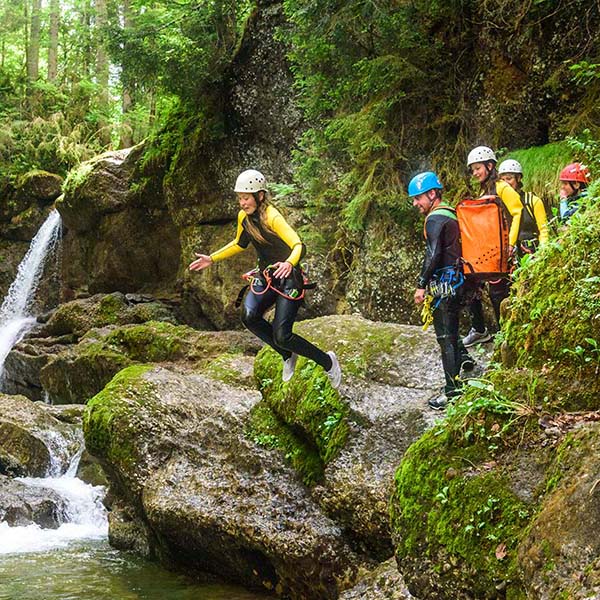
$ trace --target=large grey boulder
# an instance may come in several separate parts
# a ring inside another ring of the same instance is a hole
[[[281,384],[281,358],[268,348],[262,351],[255,363],[255,372],[264,397],[263,411],[269,411],[299,440],[297,449],[286,449],[287,453],[296,456],[303,452],[302,447],[317,448],[323,471],[316,475],[312,493],[323,509],[353,534],[355,546],[382,560],[390,557],[393,551],[389,527],[388,502],[396,469],[409,445],[434,423],[437,414],[427,407],[427,399],[438,393],[444,383],[438,346],[433,332],[409,325],[373,322],[356,315],[336,315],[297,323],[296,330],[321,348],[335,350],[342,366],[343,381],[339,391],[332,390],[322,369],[310,367],[314,364],[300,359],[294,376],[288,385]]]
[[[143,367],[133,367],[123,371],[89,403],[84,425],[87,448],[99,458],[111,481],[121,507],[110,521],[110,538],[114,545],[157,555],[167,562],[193,570],[214,572],[251,587],[263,587],[290,598],[315,599],[337,598],[339,591],[353,580],[361,560],[349,545],[342,529],[323,512],[279,453],[259,447],[245,435],[250,412],[260,398],[257,392],[238,389],[199,375],[183,375],[160,368],[145,371]]]

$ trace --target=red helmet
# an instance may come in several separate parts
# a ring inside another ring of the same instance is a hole
[[[561,172],[559,178],[560,181],[577,182],[588,184],[590,180],[590,173],[588,168],[581,163],[577,162],[567,165]]]

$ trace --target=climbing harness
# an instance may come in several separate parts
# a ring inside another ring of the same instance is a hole
[[[271,289],[286,299],[294,301],[299,301],[303,299],[305,295],[305,290],[316,288],[316,283],[309,281],[304,267],[294,267],[290,276],[286,278],[273,278],[274,267],[270,264],[267,268],[261,271],[258,266],[242,275],[243,279],[248,282],[239,292],[235,303],[236,309],[240,306],[244,296],[249,288],[253,294],[259,296],[264,294]]]
[[[450,265],[436,270],[433,277],[428,284],[426,294],[421,313],[421,317],[423,324],[423,331],[426,331],[433,321],[433,313],[444,299],[455,296],[458,288],[464,284],[464,276],[461,268],[454,265]]]
[[[436,302],[433,306],[433,311],[437,308],[443,299],[456,295],[456,290],[464,284],[464,276],[461,269],[454,265],[450,265],[439,269],[435,271],[434,276],[428,285],[428,292]]]

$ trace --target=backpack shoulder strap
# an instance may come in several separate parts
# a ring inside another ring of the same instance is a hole
[[[425,219],[424,226],[424,236],[427,240],[426,228],[427,222],[429,218],[434,214],[445,216],[457,222],[457,217],[455,209],[449,205],[445,204],[440,204],[431,210]]]

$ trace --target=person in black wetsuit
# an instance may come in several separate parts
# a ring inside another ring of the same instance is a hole
[[[423,303],[428,293],[432,295],[436,306],[433,313],[433,322],[437,340],[440,346],[442,362],[445,378],[445,385],[442,395],[429,400],[429,406],[436,410],[443,410],[450,400],[460,394],[461,383],[458,377],[461,367],[468,371],[474,367],[474,363],[464,347],[458,335],[461,304],[461,284],[462,280],[460,231],[454,209],[442,201],[442,185],[435,173],[428,171],[417,175],[409,182],[408,193],[414,206],[425,216],[424,233],[426,241],[426,250],[414,297],[415,304]]]
[[[196,259],[188,266],[191,271],[200,271],[218,261],[226,259],[244,250],[251,244],[255,247],[258,257],[258,273],[245,297],[242,315],[242,321],[246,327],[280,354],[283,360],[282,381],[289,381],[293,375],[298,355],[305,356],[324,368],[333,387],[339,387],[341,380],[341,369],[334,351],[324,352],[307,340],[293,332],[293,326],[301,303],[301,298],[295,298],[293,292],[302,286],[302,274],[299,267],[299,262],[305,252],[305,248],[296,232],[291,228],[277,209],[269,204],[265,177],[258,171],[252,169],[242,172],[237,179],[235,187],[241,209],[238,214],[236,237],[230,243],[210,255],[196,254]],[[272,324],[264,318],[264,313],[275,304],[275,314]],[[263,273],[269,268],[272,277],[270,286]]]

